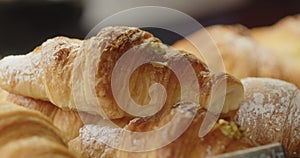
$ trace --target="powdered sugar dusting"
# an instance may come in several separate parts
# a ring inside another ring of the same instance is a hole
[[[20,93],[26,96],[30,96],[31,93],[33,93],[33,96],[40,97],[40,99],[45,99],[44,94],[44,85],[39,82],[40,80],[41,74],[43,70],[42,69],[40,65],[40,59],[41,55],[38,53],[34,53],[36,54],[21,55],[17,56],[10,56],[6,57],[0,61],[0,73],[1,87],[6,90],[13,92]],[[38,88],[42,90],[39,92],[34,91],[33,87],[40,87]]]
[[[290,83],[283,81],[275,79],[265,78],[247,78],[242,80],[245,90],[245,100],[241,104],[240,108],[238,112],[238,122],[241,126],[245,128],[246,134],[251,135],[250,139],[257,144],[266,144],[274,142],[280,142],[284,144],[287,149],[291,149],[298,142],[293,142],[294,139],[299,141],[300,133],[300,126],[299,128],[300,120],[300,99],[294,96],[299,91],[296,86]],[[298,136],[298,140],[294,138]]]
[[[253,95],[254,99],[254,103],[257,104],[263,104],[264,99],[264,95],[261,93],[254,93]]]
[[[293,99],[292,106],[290,110],[290,114],[287,120],[287,122],[291,124],[291,125],[289,128],[289,132],[290,134],[286,137],[292,138],[289,142],[287,149],[292,153],[291,156],[298,157],[300,156],[300,135],[300,91],[298,90],[297,90]]]
[[[90,125],[86,125],[80,129],[80,137],[82,140],[83,145],[88,146],[92,144],[109,144],[112,142],[118,143],[119,142],[121,138],[122,130],[121,128],[117,128],[106,126]]]

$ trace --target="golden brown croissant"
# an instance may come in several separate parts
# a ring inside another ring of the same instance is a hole
[[[80,112],[71,110],[64,110],[54,105],[49,102],[35,99],[18,95],[9,93],[8,95],[6,91],[6,100],[13,103],[24,107],[33,110],[38,111],[45,115],[52,121],[53,125],[57,127],[61,132],[63,137],[67,142],[72,139],[73,139],[79,135],[79,130],[84,124],[85,123],[92,123],[101,119],[102,119],[101,116],[97,115],[89,114],[84,112]],[[114,123],[121,127],[125,126],[130,120],[130,118],[124,118],[120,119],[112,120]],[[83,120],[85,121],[87,122],[83,122]]]
[[[205,28],[210,34],[213,40],[214,40],[222,58],[226,69],[226,72],[238,78],[253,77],[264,77],[275,78],[291,82],[295,84],[300,88],[300,80],[298,79],[300,76],[299,66],[295,66],[294,62],[289,58],[284,58],[271,50],[257,43],[255,39],[251,35],[251,33],[246,27],[239,25],[226,26],[222,25],[218,25]],[[175,43],[173,46],[178,49],[187,51],[197,55],[201,58],[196,48],[190,43],[184,39]],[[197,40],[203,36],[203,34],[206,34],[205,30],[201,30],[189,36],[190,39]]]
[[[31,137],[27,137],[23,139],[14,140],[11,142],[0,148],[1,156],[1,157],[10,158],[22,158],[26,157],[45,158],[75,158],[68,150],[65,146],[59,145],[56,143],[42,137],[39,137],[33,136]]]
[[[0,101],[6,101],[7,99],[7,97],[9,93],[1,89],[0,90]]]
[[[225,96],[221,92],[216,94],[217,97],[211,97],[211,89],[213,84],[222,82],[226,84],[226,98],[224,107],[222,112],[225,113],[238,109],[237,105],[242,100],[243,91],[241,83],[231,76],[227,75],[215,76],[211,74],[206,65],[191,55],[184,54],[174,51],[170,54],[168,49],[149,33],[136,28],[128,27],[108,27],[101,30],[97,36],[87,40],[83,41],[61,37],[54,38],[47,41],[27,55],[6,57],[0,61],[0,86],[4,89],[12,93],[43,100],[49,101],[55,105],[64,109],[76,109],[79,111],[96,112],[101,113],[101,108],[109,119],[121,118],[129,115],[117,105],[112,92],[111,82],[113,70],[118,60],[127,50],[137,48],[138,55],[130,56],[129,66],[140,60],[139,54],[149,49],[148,55],[158,58],[160,62],[155,62],[143,64],[134,71],[130,77],[129,86],[130,95],[135,102],[141,105],[149,104],[150,98],[148,91],[153,83],[159,83],[163,85],[167,93],[166,102],[162,109],[167,109],[179,101],[181,97],[180,93],[183,88],[190,85],[180,86],[178,79],[172,70],[169,69],[165,64],[174,61],[188,60],[194,70],[197,77],[200,91],[199,98],[200,105],[206,107],[212,104],[207,103],[220,104],[218,100]],[[122,78],[118,78],[117,83],[121,86],[118,90],[126,89],[126,81]],[[89,103],[94,95],[91,93],[95,90],[96,99],[100,104]],[[182,71],[188,68],[188,64],[181,66]],[[97,64],[95,68],[88,67],[93,63]],[[197,81],[194,81],[191,87],[195,87]],[[193,76],[187,75],[183,78],[190,78]],[[89,84],[95,80],[95,85]],[[122,104],[128,104],[126,99]],[[91,68],[94,73],[89,73]],[[153,95],[160,96],[157,92]],[[183,75],[189,71],[184,71]],[[97,57],[100,58],[98,62]],[[215,99],[211,101],[210,98]]]
[[[31,98],[26,97],[13,94],[9,94],[7,98],[7,101],[26,107],[26,108],[35,110],[40,112],[47,116],[58,129],[61,130],[63,137],[68,141],[78,136],[79,129],[83,126],[83,123],[77,111],[67,111],[59,108],[48,102],[40,100],[36,100]]]
[[[24,108],[8,102],[2,101],[0,103],[0,147],[1,157],[9,158],[26,157],[41,157],[70,158],[74,157],[68,150],[66,145],[60,134],[59,130],[53,126],[49,120],[44,116],[40,113],[31,111]]]
[[[263,145],[278,142],[282,143],[285,147],[290,157],[300,157],[300,91],[296,86],[290,83],[276,79],[264,78],[248,78],[241,80],[245,88],[245,100],[241,104],[236,119],[238,124],[245,129],[245,133],[254,145]]]
[[[201,138],[198,136],[198,132],[206,114],[206,110],[190,103],[181,103],[172,108],[171,112],[160,118],[150,117],[152,118],[138,118],[131,121],[124,129],[105,126],[89,125],[85,125],[80,131],[80,136],[77,138],[69,142],[70,149],[79,155],[83,158],[96,157],[101,157],[106,158],[110,157],[119,158],[136,158],[177,158],[182,157],[199,158],[216,155],[237,150],[239,150],[251,147],[243,136],[242,133],[235,123],[226,121],[221,119],[207,135]],[[130,135],[125,134],[125,130],[140,132],[144,132],[158,129],[161,127],[166,125],[173,117],[177,117],[176,121],[173,126],[162,133],[153,136],[145,143],[150,144],[158,144],[160,143],[175,133],[178,126],[182,126],[186,121],[186,119],[193,119],[191,124],[183,134],[174,141],[161,148],[145,152],[132,152],[115,149],[105,144],[105,142],[117,142],[117,147],[120,147],[128,145],[133,149],[146,144],[139,144],[141,137],[135,137],[135,139],[126,139]]]

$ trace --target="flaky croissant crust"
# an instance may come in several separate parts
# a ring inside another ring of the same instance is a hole
[[[161,42],[149,33],[133,27],[108,27],[101,30],[98,35],[87,40],[82,41],[63,37],[58,37],[47,41],[27,55],[6,57],[0,61],[0,86],[4,89],[12,93],[42,100],[49,101],[60,108],[67,109],[75,109],[79,111],[96,112],[101,113],[100,108],[105,113],[107,118],[114,119],[130,116],[118,106],[112,93],[111,82],[111,77],[114,66],[118,60],[126,51],[135,46],[146,45],[146,49],[154,45],[162,46]],[[225,113],[236,110],[238,103],[242,100],[243,88],[240,81],[227,74],[217,75],[211,74],[206,65],[194,56],[176,51],[172,53],[163,53],[158,56],[164,61],[174,61],[186,58],[194,70],[198,80],[199,90],[199,104],[204,107],[208,107],[210,102],[213,103],[217,101],[211,100],[212,96],[211,90],[213,85],[218,82],[226,83],[226,91],[225,104],[222,112]],[[178,102],[181,98],[180,94],[181,88],[175,75],[167,66],[148,63],[141,66],[133,72],[129,82],[129,89],[132,99],[140,105],[144,105],[148,103],[150,99],[148,93],[150,86],[155,82],[163,85],[168,93],[167,98],[163,110],[167,109]],[[93,95],[86,89],[91,89],[90,84],[95,77],[95,90],[96,98],[99,104],[90,103]],[[90,63],[96,63],[95,76],[89,74]],[[225,96],[220,92],[216,98]],[[160,48],[164,52],[166,48]],[[191,77],[187,75],[185,78]],[[133,59],[138,58],[133,56]]]

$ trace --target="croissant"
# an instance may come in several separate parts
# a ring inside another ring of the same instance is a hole
[[[73,139],[79,135],[79,129],[86,123],[92,123],[97,124],[97,120],[102,120],[101,116],[97,115],[90,114],[83,112],[71,110],[64,110],[56,106],[49,102],[35,99],[18,95],[5,92],[5,96],[6,94],[5,100],[14,104],[19,105],[31,110],[39,111],[50,119],[55,127],[56,127],[61,131],[62,135],[62,136],[67,142]],[[118,119],[112,120],[114,123],[120,127],[122,127],[129,122],[131,118],[121,118],[123,119]]]
[[[139,105],[146,105],[153,100],[148,96],[153,94],[157,98],[162,95],[159,93],[152,93],[150,88],[153,83],[159,83],[164,86],[167,94],[166,101],[161,111],[165,110],[179,101],[181,97],[180,91],[189,85],[180,87],[179,80],[173,71],[168,68],[173,62],[187,60],[194,70],[187,71],[188,63],[179,68],[182,69],[181,78],[189,79],[193,77],[185,74],[194,71],[198,81],[194,81],[188,84],[194,87],[198,83],[200,92],[199,97],[199,104],[207,108],[213,104],[219,104],[219,100],[224,96],[221,92],[217,92],[216,97],[212,97],[211,87],[217,83],[226,83],[226,96],[223,110],[223,114],[237,110],[237,106],[243,96],[243,88],[240,81],[229,75],[212,75],[206,65],[198,59],[191,55],[185,54],[175,51],[171,51],[157,39],[149,33],[133,27],[108,27],[101,30],[98,35],[87,40],[83,41],[61,37],[54,38],[47,41],[35,49],[30,53],[25,55],[4,57],[0,62],[0,87],[12,93],[40,100],[48,101],[63,109],[74,109],[81,111],[92,113],[105,114],[107,119],[115,119],[132,116],[117,105],[115,98],[112,93],[112,74],[114,69],[117,65],[118,60],[130,50],[137,50],[136,54],[127,58],[127,62],[129,67],[134,63],[141,60],[140,54],[144,52],[150,54],[150,58],[157,59],[159,62],[154,62],[146,63],[138,67],[131,75],[129,81],[129,90],[131,98]],[[127,85],[126,79],[118,77],[115,83],[119,84],[119,91],[128,89],[123,85]],[[125,99],[121,103],[126,105],[129,101]],[[97,104],[90,102],[96,97]],[[91,64],[95,64],[96,68],[90,68]],[[120,69],[125,72],[124,66]],[[90,84],[95,80],[95,85]],[[148,95],[148,90],[150,90],[150,94]]]
[[[279,55],[284,58],[289,57],[287,58],[295,59],[295,62],[299,61],[300,53],[300,27],[299,29],[300,23],[300,14],[297,15],[289,16],[282,19],[272,26],[260,27],[255,28],[251,29],[251,34],[254,39],[260,44],[272,50]]]
[[[37,110],[45,114],[51,118],[57,118],[57,120],[64,120],[68,117],[73,115],[77,113],[64,114],[65,111],[51,104],[44,101],[41,101],[30,98],[17,95],[13,94],[9,94],[10,95],[6,99],[10,101],[26,107],[32,109]],[[206,136],[205,138],[212,141],[207,145],[213,145],[210,147],[207,146],[203,147],[199,147],[199,149],[192,149],[195,150],[205,150],[202,148],[214,148],[215,152],[219,152],[221,153],[225,152],[224,149],[217,149],[217,145],[213,146],[215,142],[210,139],[216,135],[221,135],[220,140],[221,144],[226,144],[226,148],[226,152],[228,152],[244,148],[250,146],[245,142],[241,143],[244,145],[240,146],[239,140],[234,139],[234,143],[230,141],[230,145],[225,143],[231,139],[233,133],[234,134],[236,138],[242,137],[241,131],[235,131],[235,133],[230,132],[228,128],[229,124],[224,124],[225,120],[224,122],[219,122],[220,125],[222,125],[221,131],[216,132],[216,129],[212,130],[214,134],[210,133],[210,137]],[[78,137],[70,142],[70,150],[77,155],[83,157],[100,157],[101,154],[96,155],[99,149],[98,150],[99,145],[103,146],[104,144],[92,144],[97,147],[91,147],[91,146],[83,148],[81,147],[83,142],[79,141],[81,137]],[[146,121],[142,119],[137,119],[134,123],[133,121],[125,128],[128,130],[142,131],[146,126],[147,130],[152,128],[158,124],[163,125],[163,122],[169,121],[170,116],[164,118],[159,120],[165,120],[161,122],[153,122],[153,118]],[[196,129],[199,129],[200,125],[200,121],[197,125],[193,125],[188,129],[189,133],[184,134],[184,138],[181,138],[177,144],[181,145],[180,141],[184,140],[188,143],[189,142],[193,142],[191,137],[189,138],[190,133],[193,133],[196,139],[201,139],[195,136],[198,135]],[[63,125],[65,129],[71,129],[71,131],[75,130],[75,127],[78,120],[74,121],[69,122],[57,121],[62,124],[53,123],[59,127],[63,127]],[[111,127],[103,126],[91,125],[88,126],[94,126],[96,129],[92,131],[88,130],[85,131],[86,126],[80,131],[90,132],[86,134],[92,135],[92,136],[97,135],[98,131],[101,131],[101,127],[105,129]],[[114,130],[111,130],[101,137],[105,137],[105,139],[114,139]],[[183,113],[190,113],[191,109],[195,109],[195,107],[188,107],[188,105],[181,105],[181,107],[187,106],[187,109],[181,108],[181,110],[184,110]],[[121,127],[125,125],[123,117],[122,120],[112,120]],[[203,109],[198,112],[201,117],[201,122],[205,114]],[[90,142],[96,138],[88,137],[83,140]],[[188,152],[182,152],[181,149],[179,155],[188,155]],[[221,132],[225,133],[226,137],[224,139]],[[173,150],[177,148],[182,148],[176,145]],[[149,154],[144,153],[143,155],[149,156]],[[163,152],[163,149],[159,149],[160,152]],[[119,125],[121,121],[124,125]],[[185,144],[187,145],[192,147],[191,144]],[[168,115],[174,115],[172,112]],[[178,120],[179,123],[183,120]],[[141,156],[139,153],[137,157]],[[49,111],[53,109],[53,112]],[[129,153],[135,155],[137,154],[131,153]],[[199,155],[196,152],[195,155]],[[229,125],[234,127],[234,125]],[[155,121],[158,121],[156,118]],[[83,134],[81,135],[87,135]],[[205,142],[203,138],[204,143]]]
[[[79,129],[83,126],[83,123],[77,111],[69,111],[63,110],[55,106],[49,102],[44,101],[40,100],[36,100],[31,98],[26,97],[13,94],[9,94],[6,100],[15,104],[20,105],[29,109],[35,110],[40,112],[49,118],[53,124],[55,126],[62,132],[62,136],[68,141],[78,136]],[[88,116],[92,117],[92,114]]]
[[[0,102],[8,100],[7,99],[7,97],[9,93],[1,89],[0,90]]]
[[[300,77],[300,73],[299,66],[295,65],[297,63],[294,57],[284,57],[262,45],[253,38],[251,31],[245,27],[240,25],[227,25],[229,26],[221,25],[214,26],[208,27],[205,30],[201,30],[187,37],[193,40],[200,40],[204,33],[205,35],[207,30],[215,42],[221,56],[222,56],[226,72],[240,79],[247,77],[264,77],[281,79],[282,80],[293,83],[300,87],[300,82],[298,78]],[[181,50],[185,50],[192,53],[196,55],[200,58],[203,58],[194,46],[186,40],[184,39],[175,43],[173,47]],[[275,46],[280,47],[284,44],[278,44]],[[288,56],[288,52],[283,54]]]
[[[245,135],[248,137],[252,144],[259,145],[263,145],[278,142],[282,143],[287,151],[289,157],[300,157],[300,91],[296,86],[290,83],[276,79],[264,78],[247,78],[242,80],[245,90],[245,99],[240,105],[240,107],[236,116],[236,121],[241,127],[245,129]]]
[[[173,158],[185,157],[194,158],[198,158],[207,157],[237,150],[239,150],[251,147],[247,140],[243,135],[242,132],[235,123],[224,120],[220,120],[208,134],[202,138],[198,137],[198,132],[206,114],[206,110],[190,103],[180,103],[172,108],[171,112],[160,118],[150,117],[152,118],[138,118],[131,121],[128,125],[123,128],[115,128],[106,126],[90,125],[85,125],[80,131],[80,136],[69,142],[70,150],[83,158],[96,157],[100,157],[105,158],[110,157],[119,158],[150,158],[154,157]],[[106,145],[105,141],[113,142],[117,142],[117,147],[120,146],[127,145],[134,149],[142,144],[136,143],[142,138],[138,137],[134,139],[125,139],[130,136],[125,134],[125,130],[140,132],[155,130],[163,126],[179,113],[179,114],[183,114],[176,117],[175,127],[171,127],[162,133],[159,133],[149,138],[147,144],[158,144],[160,143],[169,136],[174,134],[177,126],[180,126],[186,122],[186,119],[193,119],[192,123],[184,133],[174,141],[164,147],[144,152],[133,152],[116,149]]]
[[[26,157],[42,157],[73,158],[74,156],[68,151],[67,146],[62,138],[58,129],[54,127],[48,119],[40,113],[31,111],[8,102],[2,100],[0,103],[0,147],[1,157],[9,158]]]

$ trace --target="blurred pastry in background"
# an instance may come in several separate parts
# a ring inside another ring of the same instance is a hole
[[[251,29],[251,36],[260,44],[270,49],[276,53],[284,57],[288,56],[294,58],[294,59],[299,61],[300,57],[300,14],[297,15],[285,17],[272,26],[259,27]]]
[[[300,55],[297,55],[297,50],[300,50],[300,44],[297,44],[299,36],[297,36],[297,23],[291,21],[291,17],[285,19],[286,23],[294,23],[294,27],[290,26],[280,25],[282,33],[278,33],[278,36],[271,38],[272,33],[267,33],[270,34],[270,39],[274,38],[274,41],[279,43],[274,44],[274,49],[270,48],[261,42],[257,41],[259,30],[251,30],[241,25],[217,25],[208,27],[205,29],[200,30],[189,36],[188,38],[195,40],[201,39],[201,36],[208,31],[215,42],[218,49],[222,57],[225,66],[226,72],[238,78],[253,77],[267,77],[281,79],[295,84],[300,88],[300,61]],[[193,44],[192,44],[185,39],[181,39],[172,46],[180,50],[184,50],[193,54],[194,54],[200,58],[203,58]],[[281,34],[288,37],[291,41],[288,40],[291,50],[288,54],[274,50],[284,45],[282,50],[285,50],[284,41],[284,37],[280,37]],[[256,39],[252,35],[254,31],[256,35]],[[264,41],[261,34],[261,41]],[[282,43],[278,42],[282,39]],[[295,16],[294,21],[297,21]]]

